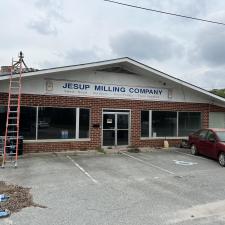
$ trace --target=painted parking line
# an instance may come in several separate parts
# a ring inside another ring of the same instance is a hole
[[[89,178],[90,178],[90,179],[93,183],[98,184],[99,182],[95,179],[82,167],[69,156],[67,156],[68,159],[82,172]]]
[[[164,172],[168,173],[172,175],[175,175],[175,173],[173,172],[158,166],[143,160],[139,158],[133,156],[129,154],[124,152],[120,152],[121,154],[133,159],[140,162],[144,164],[152,167]]]

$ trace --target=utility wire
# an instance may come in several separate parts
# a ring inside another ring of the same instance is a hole
[[[204,19],[200,18],[193,17],[179,14],[169,12],[147,8],[135,5],[128,4],[116,1],[110,0],[103,0],[106,2],[113,3],[119,5],[130,7],[143,10],[159,13],[168,15],[172,16],[181,17],[187,19],[197,20],[198,21],[210,23],[214,24],[221,25],[225,26],[225,23],[209,20]]]

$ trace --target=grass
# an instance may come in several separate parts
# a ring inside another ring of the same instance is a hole
[[[128,152],[133,153],[139,153],[140,151],[140,149],[136,146],[129,146],[128,148]]]
[[[99,147],[96,149],[96,150],[101,153],[106,154],[106,152],[103,148]]]

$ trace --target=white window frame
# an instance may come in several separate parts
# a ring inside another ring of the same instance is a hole
[[[158,112],[156,111],[162,111],[167,112],[163,110],[141,110],[141,112],[144,111],[149,111],[149,136],[147,137],[141,137],[141,140],[158,139],[185,139],[188,137],[186,136],[179,136],[179,113],[182,112],[180,113],[184,112],[188,112],[192,113],[199,112],[201,115],[201,125],[202,123],[202,112],[200,111],[170,111],[172,112],[176,112],[177,114],[176,120],[177,120],[176,132],[176,136],[172,137],[173,136],[163,137],[153,137],[152,132],[152,112],[154,111]],[[140,119],[141,121],[141,118]]]
[[[63,142],[80,141],[88,141],[92,140],[90,139],[91,131],[90,133],[91,123],[91,110],[90,108],[82,107],[61,107],[43,106],[21,106],[24,107],[31,107],[36,108],[36,132],[35,136],[36,138],[32,140],[24,140],[24,143],[40,142]],[[39,139],[38,136],[38,124],[39,108],[42,108],[40,107],[47,108],[62,108],[60,109],[72,108],[76,110],[76,116],[75,121],[76,119],[76,125],[75,130],[76,128],[75,136],[74,138],[64,139]],[[80,114],[80,109],[88,109],[89,111],[89,137],[87,138],[79,138],[79,134]]]

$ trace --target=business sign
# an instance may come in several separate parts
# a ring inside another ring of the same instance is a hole
[[[47,94],[56,95],[77,96],[86,97],[98,97],[113,98],[134,99],[157,100],[167,100],[173,96],[171,90],[163,88],[143,87],[130,86],[122,85],[102,84],[98,83],[91,83],[76,81],[72,81],[54,80],[48,79],[46,81],[46,85],[45,89]]]

